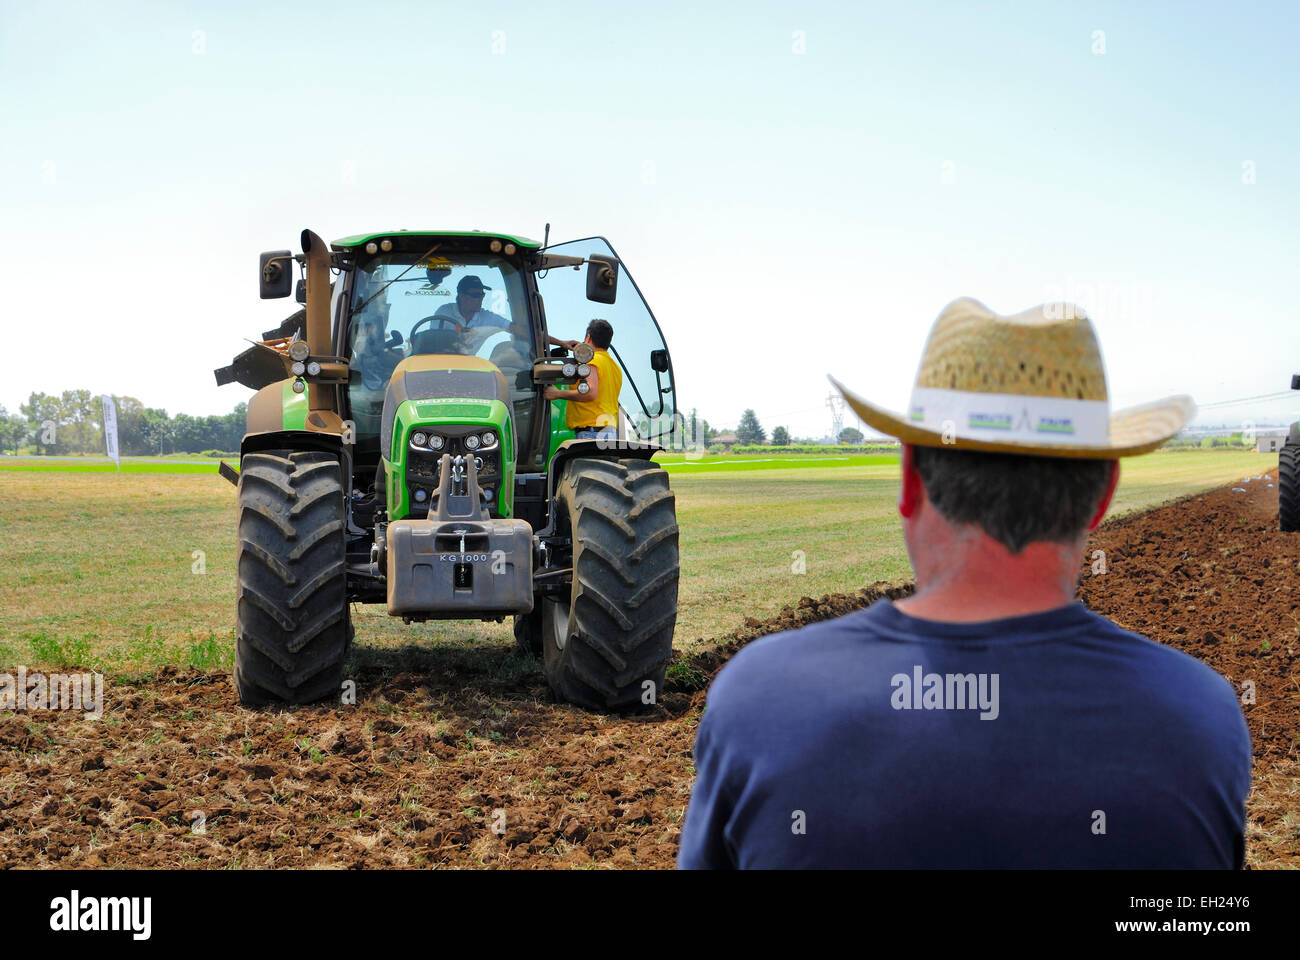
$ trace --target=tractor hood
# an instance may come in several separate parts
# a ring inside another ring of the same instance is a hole
[[[411,356],[400,362],[394,370],[385,395],[381,423],[382,443],[394,445],[393,427],[398,408],[406,401],[441,401],[448,405],[445,415],[449,418],[481,415],[479,408],[496,400],[509,407],[510,393],[505,378],[497,367],[487,360],[478,357],[446,354]],[[472,410],[453,409],[467,406]]]

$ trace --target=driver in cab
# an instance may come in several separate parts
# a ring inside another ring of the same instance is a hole
[[[458,282],[456,301],[442,306],[433,314],[441,329],[452,329],[463,338],[466,352],[473,353],[489,335],[507,329],[511,322],[506,318],[483,308],[485,292],[493,288],[485,286],[476,275],[467,275]]]

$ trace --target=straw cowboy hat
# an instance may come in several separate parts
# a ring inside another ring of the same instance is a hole
[[[1197,408],[1189,396],[1177,396],[1111,413],[1102,356],[1092,324],[1081,309],[1069,304],[1044,304],[1013,316],[998,316],[974,299],[961,298],[948,305],[935,322],[924,349],[907,414],[896,413],[863,399],[831,376],[831,380],[864,423],[907,444],[1032,455],[1110,459],[1149,452],[1177,434],[1194,416]]]

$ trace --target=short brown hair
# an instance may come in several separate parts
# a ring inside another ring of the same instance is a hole
[[[913,446],[913,462],[930,501],[950,523],[975,525],[1016,555],[1031,541],[1068,542],[1085,531],[1106,491],[1113,460],[1032,456]]]

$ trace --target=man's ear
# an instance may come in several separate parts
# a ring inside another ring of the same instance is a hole
[[[1099,502],[1098,508],[1089,524],[1087,529],[1091,531],[1097,528],[1101,522],[1111,502],[1117,487],[1120,473],[1120,459],[1115,459],[1112,463],[1111,473],[1106,490]]]
[[[920,476],[915,467],[913,446],[909,444],[902,444],[901,477],[898,510],[902,517],[909,518],[915,513],[924,497],[924,491]]]

